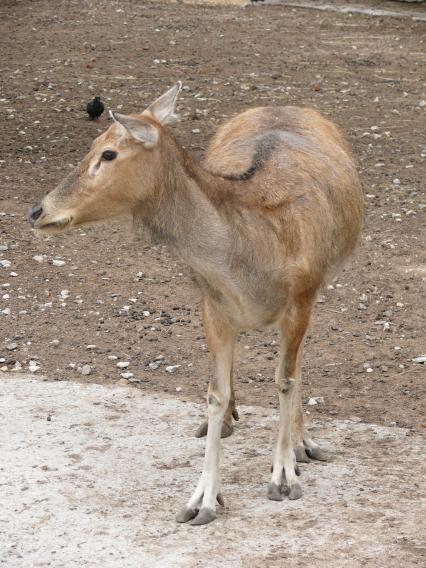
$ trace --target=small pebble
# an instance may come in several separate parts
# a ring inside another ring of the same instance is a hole
[[[53,267],[54,266],[61,267],[65,265],[66,263],[65,261],[61,260],[54,259],[52,262]]]
[[[130,363],[129,362],[121,361],[116,364],[118,368],[123,369],[128,367]]]
[[[30,359],[28,368],[31,373],[33,373],[37,372],[40,368],[40,366],[37,361],[31,360]]]
[[[171,366],[167,366],[166,369],[167,372],[172,374],[176,372],[181,365],[169,365]]]
[[[81,367],[81,374],[85,376],[90,375],[92,371],[92,370],[91,366],[86,364]]]
[[[125,379],[129,379],[134,377],[133,373],[129,372],[124,372],[120,374],[121,377]]]
[[[310,397],[308,401],[308,405],[313,406],[319,404],[324,404],[324,398],[322,397]]]

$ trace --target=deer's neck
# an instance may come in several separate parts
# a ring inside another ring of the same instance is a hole
[[[231,181],[213,175],[206,171],[181,148],[173,143],[172,152],[168,152],[168,159],[164,167],[155,196],[143,204],[140,211],[136,213],[157,239],[169,245],[189,264],[197,271],[201,263],[205,267],[209,264],[216,265],[222,261],[229,245],[229,223],[221,205],[230,189]]]

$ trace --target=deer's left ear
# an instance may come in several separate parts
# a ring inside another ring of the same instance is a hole
[[[175,118],[174,113],[177,99],[182,87],[182,82],[178,81],[175,85],[153,102],[142,114],[150,116],[159,122],[163,124]]]
[[[138,119],[121,114],[110,112],[111,116],[115,122],[121,125],[121,127],[135,139],[143,143],[146,148],[151,148],[156,145],[159,136],[158,129],[142,119]]]

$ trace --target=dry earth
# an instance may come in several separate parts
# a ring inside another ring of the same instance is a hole
[[[307,415],[322,427],[332,419],[340,425],[353,418],[358,428],[376,429],[363,423],[378,423],[403,439],[418,440],[425,422],[425,366],[412,360],[425,353],[425,142],[424,127],[426,106],[424,52],[425,24],[408,18],[388,18],[297,9],[281,6],[246,7],[212,7],[152,2],[67,0],[51,1],[5,0],[0,5],[1,84],[0,121],[3,133],[0,160],[0,368],[4,374],[0,394],[8,387],[10,372],[35,371],[56,380],[110,385],[129,382],[148,401],[173,393],[179,423],[181,405],[200,416],[193,403],[202,403],[208,380],[208,357],[198,309],[199,303],[189,272],[158,245],[152,244],[142,230],[133,238],[127,221],[108,223],[51,239],[35,240],[26,221],[27,208],[54,185],[78,162],[95,136],[109,125],[106,116],[97,124],[85,118],[85,103],[99,93],[109,108],[129,112],[142,108],[174,81],[182,78],[185,88],[179,107],[182,119],[172,129],[189,151],[199,157],[217,124],[241,110],[258,105],[295,104],[313,106],[341,125],[352,143],[366,193],[366,222],[361,247],[346,269],[321,295],[305,350],[304,377],[305,404],[312,397],[323,397],[324,403],[306,407]],[[241,335],[236,370],[237,402],[253,408],[253,416],[275,416],[277,403],[272,377],[277,350],[275,333],[252,331]],[[203,447],[188,437],[197,424],[193,415],[180,425],[185,433],[182,451]],[[410,536],[419,505],[414,485],[408,492],[413,508],[405,504]],[[370,566],[393,565],[390,547],[382,561],[370,556]],[[246,415],[237,427],[237,446],[248,426]],[[232,516],[249,500],[246,493],[243,501],[233,497]],[[362,470],[365,447],[371,437],[356,446]],[[123,378],[116,362],[128,362],[129,379]],[[358,442],[349,436],[344,461]],[[384,462],[380,447],[373,444],[371,455]],[[420,475],[415,462],[411,462],[408,477]],[[313,466],[312,480],[317,479],[321,466]],[[66,385],[51,385],[53,395]],[[171,511],[182,498],[182,493],[170,505]],[[190,489],[179,481],[179,493]],[[405,491],[396,481],[393,491]],[[172,375],[166,367],[179,365]],[[187,470],[195,480],[196,467]],[[272,555],[269,566],[279,565]],[[370,475],[380,478],[380,468]],[[244,475],[234,483],[246,483]],[[268,459],[262,453],[262,468]]]
[[[186,84],[180,104],[182,119],[173,129],[188,150],[199,156],[213,130],[222,120],[245,108],[264,104],[294,104],[314,106],[341,125],[353,144],[366,193],[367,211],[362,246],[353,260],[319,300],[306,351],[304,370],[305,399],[323,395],[325,402],[309,410],[343,418],[354,414],[373,422],[418,428],[425,420],[423,367],[411,359],[424,354],[425,210],[425,159],[424,24],[406,19],[371,17],[265,6],[261,8],[206,7],[144,2],[21,2],[1,3],[2,87],[0,101],[2,129],[0,216],[0,366],[6,370],[36,368],[58,380],[115,382],[121,378],[112,355],[130,363],[134,383],[145,392],[179,392],[179,397],[202,401],[208,379],[208,358],[198,310],[198,299],[186,267],[180,265],[160,246],[152,246],[145,234],[133,241],[125,223],[112,223],[41,241],[34,238],[25,219],[28,207],[66,175],[96,135],[107,127],[107,117],[98,124],[86,121],[84,105],[97,92],[109,108],[131,111],[141,109],[178,78]],[[248,404],[277,405],[272,373],[277,350],[275,333],[252,332],[242,335],[236,371],[239,401]],[[181,365],[173,377],[164,370],[168,365]],[[86,365],[91,374],[83,377],[79,371]],[[159,366],[154,359],[163,356]]]

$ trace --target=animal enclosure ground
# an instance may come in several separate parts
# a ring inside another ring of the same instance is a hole
[[[172,127],[177,137],[192,154],[200,156],[216,126],[236,113],[252,106],[290,104],[315,107],[340,125],[351,142],[366,193],[366,217],[361,246],[344,271],[321,293],[306,346],[303,373],[305,408],[311,419],[357,420],[421,432],[425,422],[425,367],[412,359],[424,354],[424,287],[426,278],[425,213],[425,24],[408,18],[384,18],[294,9],[282,6],[212,7],[153,2],[61,0],[18,1],[4,0],[0,7],[1,82],[0,113],[2,137],[0,163],[0,369],[32,370],[63,381],[109,384],[128,383],[149,397],[171,394],[182,402],[203,402],[209,375],[208,355],[200,319],[198,296],[188,271],[162,247],[151,242],[141,229],[133,238],[128,221],[107,223],[50,239],[36,240],[26,220],[27,209],[45,192],[53,188],[82,157],[93,139],[109,125],[106,113],[98,123],[86,120],[85,104],[98,93],[108,109],[132,112],[143,108],[179,78],[185,85],[179,105],[181,120]],[[278,414],[273,375],[277,352],[276,333],[251,331],[240,336],[236,365],[237,403],[268,410],[269,417]],[[246,415],[236,428],[247,432]],[[130,363],[120,370],[116,362]],[[413,509],[416,505],[416,492],[413,488]],[[123,371],[134,375],[123,379]]]

